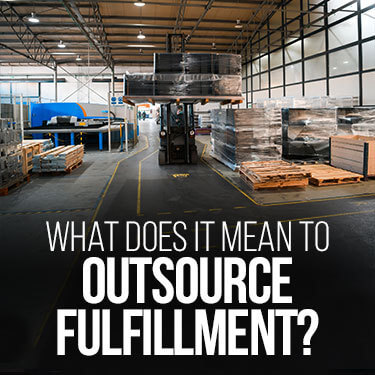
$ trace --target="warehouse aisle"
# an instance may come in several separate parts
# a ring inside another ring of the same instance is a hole
[[[375,254],[365,251],[357,256],[356,248],[370,248],[375,239],[371,224],[375,207],[373,197],[346,198],[346,208],[337,200],[311,202],[286,205],[264,206],[254,204],[244,194],[202,162],[195,166],[157,166],[157,152],[158,147],[157,128],[152,123],[142,124],[141,133],[147,135],[150,147],[132,158],[120,163],[94,218],[101,223],[106,220],[119,221],[134,220],[142,224],[149,220],[158,221],[169,221],[184,220],[188,229],[187,239],[192,243],[194,222],[198,220],[227,221],[230,226],[241,220],[257,221],[257,222],[293,219],[292,230],[297,232],[293,238],[295,250],[292,278],[294,283],[290,291],[295,301],[296,306],[319,307],[322,324],[332,328],[322,331],[331,332],[332,337],[342,337],[342,341],[331,342],[328,335],[318,335],[314,338],[315,366],[335,367],[345,357],[348,367],[358,366],[351,358],[351,349],[343,344],[350,339],[354,346],[365,348],[368,344],[359,338],[354,326],[342,329],[359,304],[363,312],[363,320],[371,322],[374,309],[373,297],[375,286],[366,282],[374,277]],[[296,370],[312,366],[308,357],[294,356],[292,361],[287,357],[273,357],[264,364],[262,355],[256,358],[218,359],[214,366],[208,358],[172,357],[158,358],[130,357],[87,358],[79,354],[74,345],[69,346],[69,359],[56,356],[56,308],[86,308],[82,298],[82,261],[88,256],[105,257],[109,254],[95,251],[89,254],[83,253],[77,262],[53,304],[35,347],[39,360],[31,365],[52,369],[68,369],[67,373],[80,373],[101,374],[110,367],[112,374],[135,371],[145,373],[152,370],[154,374],[162,374],[201,372],[210,369],[219,374],[227,374],[234,366],[255,368],[259,365],[270,373],[281,365]],[[298,227],[298,219],[327,220],[331,227],[331,243],[335,242],[335,250],[324,254],[325,262],[321,262],[321,253],[305,257],[301,231]],[[124,305],[115,306],[104,303],[94,308],[111,308],[112,339],[115,344],[121,342],[121,312],[123,308],[140,308],[133,299]],[[211,234],[211,245],[208,253],[204,250],[205,256],[222,256],[220,245],[219,231],[216,227]],[[199,303],[188,307],[173,304],[165,308],[168,323],[172,308],[183,308],[188,317],[186,323],[189,327],[192,323],[190,317],[193,308],[199,308]],[[125,237],[121,233],[114,241],[114,257],[130,256],[124,251]],[[327,357],[327,347],[337,346],[337,357]],[[189,247],[184,255],[195,257],[203,255]],[[270,257],[275,254],[268,248],[262,251],[262,256]],[[259,236],[263,226],[254,226],[254,235]],[[103,230],[103,242],[108,243],[109,231]],[[244,259],[250,259],[257,254],[243,253]],[[375,329],[369,325],[369,336],[375,335]],[[275,236],[275,226],[271,226],[271,233]],[[363,294],[358,295],[359,284]],[[226,306],[218,304],[215,308],[223,308]],[[145,255],[132,253],[133,257]],[[368,357],[364,354],[362,365]],[[160,254],[150,253],[153,258]],[[167,334],[166,341],[173,339]],[[339,308],[340,316],[334,313]],[[233,308],[244,308],[237,304]],[[204,145],[199,145],[201,153]],[[182,255],[170,254],[175,257]]]

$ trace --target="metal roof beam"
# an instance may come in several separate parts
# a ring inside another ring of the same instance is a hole
[[[187,0],[180,0],[180,4],[178,12],[175,23],[175,26],[173,30],[174,33],[181,33],[181,29],[184,18],[186,8],[187,4]]]
[[[134,40],[122,40],[120,41],[112,41],[110,45],[116,45],[111,47],[111,51],[121,49],[125,47],[129,44],[135,44]],[[82,40],[80,41],[74,41],[68,42],[69,52],[75,48],[82,48],[82,44],[87,45],[87,40]],[[56,45],[56,40],[44,40],[44,43],[51,53],[53,49],[54,50],[61,51]],[[22,42],[12,39],[2,39],[1,42],[15,48],[20,45],[23,46]],[[213,44],[210,42],[202,42],[196,41],[198,42],[192,42],[188,45],[193,46],[210,46]],[[156,45],[160,45],[165,46],[165,41],[153,41],[149,44]],[[216,47],[217,46],[229,47],[230,43],[216,43]]]
[[[101,20],[98,6],[96,2],[90,2],[94,13],[94,16],[97,22],[94,24],[96,28],[97,33],[95,33],[91,27],[92,23],[88,24],[83,17],[74,1],[61,0],[61,2],[64,6],[66,10],[76,25],[86,37],[88,41],[98,52],[102,57],[107,66],[113,71],[114,69],[114,62],[111,56],[110,52],[110,48],[108,43],[106,34],[104,30],[104,26]]]
[[[237,37],[236,37],[231,46],[228,50],[228,52],[238,52],[239,43],[241,45],[240,52],[241,54],[255,34],[264,24],[264,22],[272,16],[274,11],[282,4],[274,0],[270,2],[269,0],[263,0],[263,2],[259,5],[258,9],[254,12],[247,23],[243,27],[241,31]],[[261,20],[257,22],[259,24],[255,30],[251,30],[251,34],[246,36],[244,34],[249,32],[249,25],[253,23],[254,21],[260,14],[261,16]],[[264,12],[262,16],[261,13],[268,4],[272,7],[268,12]],[[242,42],[245,38],[245,43]]]
[[[102,15],[101,17],[103,21],[116,21],[114,20],[123,21],[130,20],[139,21],[139,16],[115,15]],[[68,17],[68,15],[57,13],[51,14],[50,12],[45,14],[38,14],[38,18],[42,20],[44,19],[48,20],[49,19],[59,19],[63,18]],[[171,17],[160,17],[142,16],[142,21],[158,21],[175,22],[177,18]],[[226,19],[220,19],[206,18],[201,22],[210,23],[221,23],[226,24],[235,25],[236,20]],[[188,18],[184,17],[182,21],[189,22],[197,22],[196,18]],[[83,18],[88,18],[88,15],[82,14]],[[30,13],[25,13],[21,16],[28,16]]]
[[[225,0],[216,0],[216,4],[213,5],[212,8],[230,9],[252,9],[263,1],[261,0],[237,0],[236,2],[232,2]],[[13,0],[12,2],[18,6],[28,6],[32,5],[34,7],[51,7],[55,6],[60,0],[47,0],[29,1],[27,2],[23,0]],[[178,7],[180,3],[173,2],[169,2],[147,1],[147,5],[164,6],[171,6]],[[99,2],[103,3],[118,4],[131,5],[135,2],[131,0],[102,0]],[[203,0],[192,0],[187,3],[187,7],[194,7],[205,8],[205,4],[196,3]],[[89,0],[79,1],[81,8],[85,8],[90,7]],[[267,3],[271,3],[271,0],[268,0]]]
[[[0,16],[5,19],[5,23],[12,31],[13,35],[15,35],[21,43],[25,52],[18,51],[2,42],[0,44],[1,46],[30,60],[45,66],[53,70],[56,70],[56,62],[48,50],[33,32],[29,26],[25,23],[23,19],[13,7],[7,2],[0,2]]]
[[[64,35],[68,37],[75,36],[82,36],[82,33],[78,31],[74,31],[67,33],[66,30],[63,30],[64,33],[59,33],[57,30],[56,32],[52,31],[46,31],[37,33],[38,37],[45,36],[58,36],[54,42],[61,39],[61,35]],[[194,34],[193,38],[204,39],[210,39],[211,37],[215,37],[215,40],[224,39],[228,39],[233,41],[233,36],[225,35],[221,35],[199,34]],[[138,34],[122,33],[107,33],[107,37],[136,37]],[[165,34],[152,34],[147,36],[149,38],[165,38]],[[12,36],[15,35],[11,32],[0,32],[0,35],[5,36]],[[109,43],[115,42],[117,41],[110,40]],[[269,29],[272,30],[277,30],[275,29]]]
[[[198,29],[199,25],[202,21],[205,16],[211,8],[213,4],[214,0],[209,0],[207,3],[203,12],[190,32],[186,38],[185,41],[187,43],[189,42],[194,32]]]
[[[125,28],[134,29],[132,28],[152,29],[173,30],[174,26],[173,25],[169,25],[134,23],[103,23],[103,26],[108,28],[115,29],[121,29]],[[81,29],[83,25],[88,28],[99,26],[101,24],[93,22],[84,23],[80,26],[74,22],[50,22],[48,23],[44,22],[37,25],[38,29],[72,28],[77,28]],[[206,27],[200,27],[199,30],[202,31],[213,31],[237,33],[239,31],[233,27],[233,28],[208,27]],[[190,36],[197,28],[196,24],[192,30],[192,26],[182,26],[181,29],[184,30],[190,30]],[[8,26],[7,23],[0,22],[0,27],[4,27]],[[258,25],[258,23],[254,22],[253,25]]]

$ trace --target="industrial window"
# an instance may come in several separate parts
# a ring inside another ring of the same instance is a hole
[[[358,47],[351,47],[351,48],[340,50],[336,52],[330,53],[329,60],[330,76],[335,76],[354,72],[358,70]]]

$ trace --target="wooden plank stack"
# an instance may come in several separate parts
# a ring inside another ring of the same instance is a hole
[[[290,187],[304,187],[308,185],[309,181],[310,173],[306,171],[302,168],[294,164],[279,160],[272,161],[242,162],[239,170],[241,178],[254,190],[261,189],[266,189]]]
[[[25,175],[29,173],[32,170],[33,166],[32,160],[34,156],[41,153],[41,143],[37,142],[24,142],[22,145],[22,157],[23,167],[22,165],[23,174]]]
[[[345,170],[333,167],[329,165],[323,164],[313,164],[311,165],[305,165],[301,166],[302,169],[311,174],[311,176],[309,179],[310,184],[318,186],[329,186],[334,185],[349,184],[361,182],[363,175],[362,175]]]
[[[375,137],[356,135],[352,136],[341,136],[331,137],[330,146],[331,146],[330,159],[331,165],[337,167],[346,169],[350,171],[362,174],[366,177],[371,176],[375,176]]]
[[[33,157],[33,172],[45,173],[56,172],[61,172],[70,173],[74,169],[78,167],[82,164],[84,153],[84,149],[83,145],[79,145],[75,146],[61,146],[51,150],[42,153]]]

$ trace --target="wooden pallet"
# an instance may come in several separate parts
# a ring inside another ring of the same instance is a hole
[[[301,166],[305,171],[311,173],[309,180],[312,185],[319,186],[328,186],[346,184],[359,183],[363,177],[362,175],[337,168],[324,164],[314,164],[312,165],[305,165]]]
[[[302,188],[308,185],[310,174],[298,166],[281,160],[277,160],[273,161],[247,162],[242,163],[239,172],[242,179],[254,190],[263,189],[288,188],[286,187]]]
[[[24,181],[29,182],[30,180],[30,175],[24,175],[4,186],[0,187],[0,196],[7,196],[9,192],[10,189],[16,188],[22,184]]]

